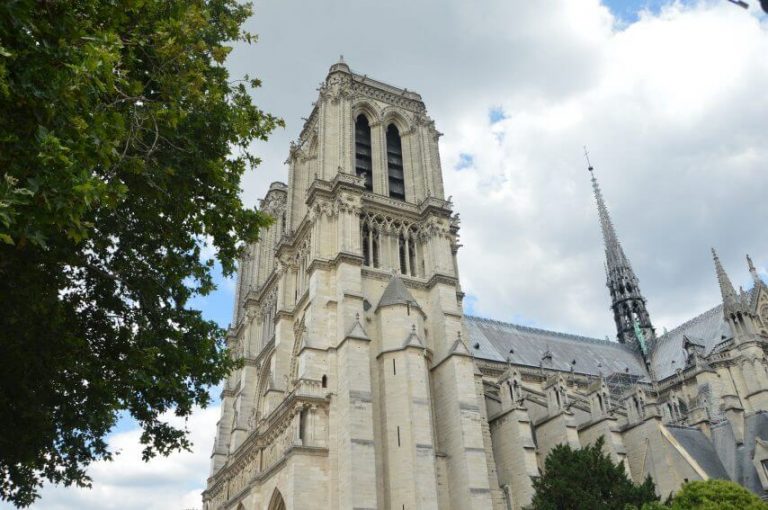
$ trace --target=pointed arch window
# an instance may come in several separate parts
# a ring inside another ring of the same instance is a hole
[[[401,139],[399,131],[394,124],[390,124],[387,129],[386,135],[387,147],[387,162],[389,190],[389,196],[396,199],[405,200],[404,172]]]
[[[372,163],[371,140],[371,132],[369,122],[365,115],[361,114],[357,118],[355,124],[355,162],[356,176],[365,178],[365,189],[372,192]]]
[[[363,261],[364,265],[377,268],[380,267],[379,252],[379,232],[373,229],[365,222],[362,227],[362,243]]]

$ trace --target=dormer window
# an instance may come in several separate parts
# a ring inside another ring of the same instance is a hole
[[[366,190],[372,191],[372,162],[371,139],[371,131],[368,119],[362,114],[357,117],[355,125],[355,163],[356,175],[365,179],[364,185]]]
[[[389,192],[389,197],[401,200],[405,200],[404,172],[402,150],[400,133],[394,124],[390,124],[386,131],[387,151],[387,161]]]

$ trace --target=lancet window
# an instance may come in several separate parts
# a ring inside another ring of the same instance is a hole
[[[390,124],[386,131],[387,151],[387,161],[389,192],[389,196],[396,199],[405,200],[404,172],[401,139],[399,131],[394,124]]]
[[[360,223],[361,241],[361,250],[365,266],[377,268],[396,269],[403,275],[412,276],[423,276],[426,272],[425,265],[423,259],[423,248],[419,240],[419,229],[417,225],[376,213],[366,212],[361,215]]]
[[[263,305],[261,316],[261,349],[270,342],[275,331],[275,325],[276,299],[270,296]]]
[[[417,276],[416,255],[416,246],[415,239],[408,235],[401,234],[398,240],[400,271],[402,274],[412,276]]]
[[[364,265],[376,268],[380,267],[380,232],[371,228],[368,223],[364,223],[362,229],[362,242]]]
[[[365,178],[365,188],[372,192],[372,162],[371,139],[371,131],[368,119],[362,114],[357,117],[355,125],[355,160],[356,176]]]

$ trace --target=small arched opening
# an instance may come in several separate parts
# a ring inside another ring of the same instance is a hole
[[[267,510],[286,510],[286,506],[283,498],[279,490],[275,489],[274,491],[268,507],[267,506]]]

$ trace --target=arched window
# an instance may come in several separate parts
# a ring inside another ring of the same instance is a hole
[[[268,510],[286,510],[286,506],[282,496],[279,490],[275,489],[271,498],[270,502],[268,506]]]
[[[369,228],[367,224],[363,224],[362,229],[362,241],[363,263],[366,266],[371,266],[371,249],[370,245],[371,237],[371,233]]]
[[[364,263],[364,265],[371,267],[380,267],[379,256],[379,243],[378,232],[374,230],[365,222],[362,227],[362,248]]]
[[[389,192],[389,196],[396,199],[405,200],[404,172],[403,167],[403,158],[400,134],[397,128],[394,124],[390,124],[387,129],[386,135],[387,145],[387,159]]]
[[[356,118],[355,129],[355,160],[356,176],[365,178],[365,188],[372,192],[372,173],[371,140],[371,132],[368,120],[362,113]]]
[[[409,274],[407,265],[406,248],[406,241],[403,235],[400,235],[398,241],[398,245],[400,268],[400,272],[405,275]]]
[[[327,384],[328,378],[327,380],[327,375],[323,375],[321,381],[322,388],[327,388]]]

